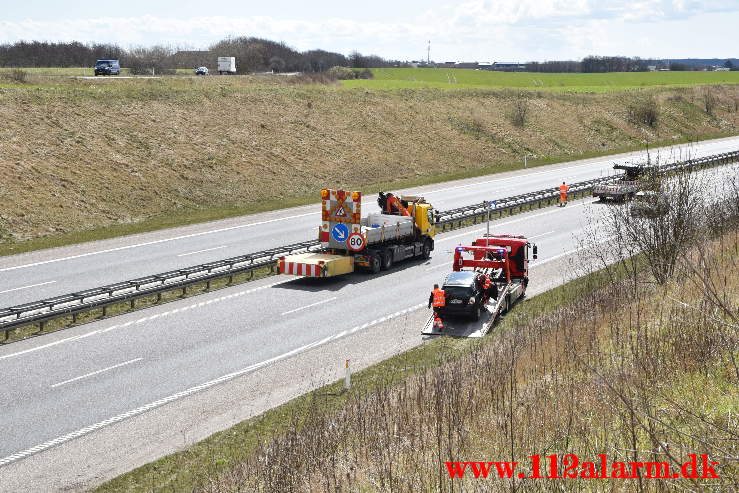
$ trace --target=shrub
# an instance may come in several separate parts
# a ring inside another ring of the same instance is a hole
[[[369,79],[373,79],[373,74],[370,69],[366,68],[362,70],[355,73],[357,79],[364,79],[368,80]]]
[[[528,119],[529,111],[528,100],[523,94],[519,94],[514,101],[512,110],[510,116],[510,120],[514,126],[521,128],[524,127]]]
[[[628,119],[634,124],[645,124],[651,127],[656,127],[658,123],[660,109],[657,100],[652,96],[641,98],[633,102],[628,109]]]
[[[29,73],[24,70],[16,68],[2,74],[3,77],[14,82],[22,83],[26,83],[28,78]]]
[[[309,85],[312,84],[319,84],[332,85],[337,83],[337,79],[333,73],[328,72],[310,72],[302,73],[298,75],[287,78],[288,83]]]
[[[326,75],[334,79],[341,80],[351,80],[356,78],[356,74],[351,68],[338,66],[334,66],[326,72]]]

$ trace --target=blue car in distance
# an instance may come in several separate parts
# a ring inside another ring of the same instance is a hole
[[[95,64],[94,71],[94,76],[103,75],[120,75],[120,65],[119,60],[97,60]]]

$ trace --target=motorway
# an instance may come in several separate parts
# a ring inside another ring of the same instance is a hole
[[[0,307],[4,308],[55,296],[262,250],[315,238],[320,216],[318,205],[312,205],[220,221],[67,247],[0,258]],[[563,181],[576,182],[614,173],[611,166],[618,162],[642,162],[646,160],[646,152],[639,152],[572,162],[397,191],[412,195],[422,195],[438,209],[443,210],[532,191],[558,186]],[[663,163],[709,155],[739,149],[739,136],[698,143],[650,150],[651,160]],[[377,209],[374,195],[363,201],[364,211]]]
[[[298,279],[281,275],[213,292],[0,347],[0,371],[6,378],[0,404],[3,413],[0,428],[0,492],[7,483],[16,491],[39,489],[37,484],[24,484],[18,471],[27,460],[40,475],[38,461],[69,444],[132,420],[198,397],[200,393],[221,390],[233,401],[241,398],[228,385],[280,363],[286,365],[286,382],[300,382],[310,388],[320,385],[321,379],[301,368],[288,366],[291,360],[344,340],[368,363],[387,357],[387,350],[396,351],[424,343],[415,321],[424,314],[429,288],[449,271],[453,246],[471,241],[486,230],[483,224],[437,236],[437,247],[430,260],[405,263],[374,277],[359,273],[332,279]],[[562,208],[551,207],[492,222],[491,232],[525,234],[539,245],[540,259],[532,264],[532,279],[540,290],[564,281],[563,261],[581,258],[583,230],[598,222],[608,206],[586,198]],[[400,325],[366,342],[358,342],[377,327],[394,321]],[[250,390],[261,394],[280,393],[280,388],[263,381],[253,383]],[[721,176],[736,175],[737,165],[701,172]],[[116,438],[123,443],[134,435],[140,440],[147,440],[146,432],[139,429]],[[107,461],[123,460],[126,450],[118,450]],[[576,181],[558,168],[556,180]],[[177,447],[168,442],[158,453],[170,452]],[[202,416],[215,411],[203,404]],[[42,265],[66,265],[66,260]],[[465,203],[481,200],[470,196]],[[532,177],[523,173],[524,182]],[[100,471],[90,472],[97,479]],[[82,476],[78,469],[70,472]],[[166,242],[172,248],[177,242]]]

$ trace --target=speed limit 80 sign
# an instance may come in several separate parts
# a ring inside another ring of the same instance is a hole
[[[363,250],[366,245],[365,239],[363,235],[359,233],[353,233],[347,238],[346,242],[347,248],[352,251],[357,252]]]

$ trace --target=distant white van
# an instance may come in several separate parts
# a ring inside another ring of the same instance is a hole
[[[236,68],[235,57],[218,57],[218,71],[220,75],[227,74],[236,74]]]

